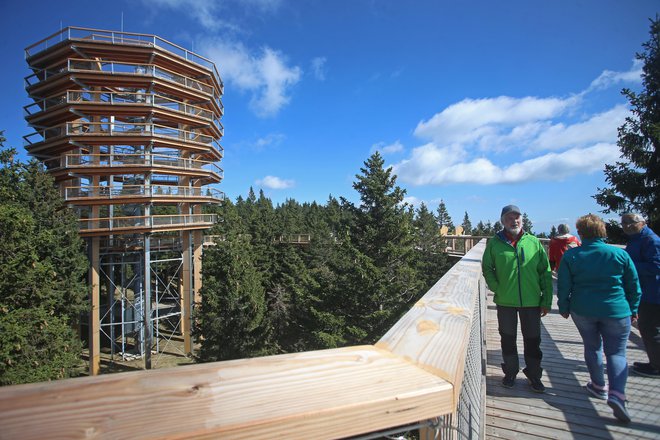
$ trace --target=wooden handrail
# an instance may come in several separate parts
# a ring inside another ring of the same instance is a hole
[[[458,395],[463,376],[466,350],[470,333],[470,326],[474,318],[475,302],[479,294],[479,281],[481,277],[480,261],[487,241],[483,240],[476,245],[433,286],[375,345],[405,358],[422,368],[454,384],[454,406],[458,401]]]
[[[197,197],[221,200],[225,199],[224,193],[214,188],[161,185],[132,185],[110,186],[98,186],[89,185],[85,186],[70,186],[64,187],[64,198],[66,201],[79,199],[100,198],[106,199],[136,197],[157,198],[164,198]]]
[[[187,115],[197,116],[208,121],[218,124],[218,129],[223,130],[222,124],[214,117],[213,112],[201,107],[189,104],[182,101],[178,101],[154,92],[149,93],[145,92],[128,92],[126,91],[118,92],[75,90],[68,90],[63,93],[61,92],[36,101],[23,107],[26,115],[31,116],[59,105],[65,104],[78,104],[83,103],[87,105],[95,105],[134,104],[144,106],[154,106],[170,110]],[[29,109],[36,106],[36,111],[32,112]],[[95,97],[98,99],[90,99],[87,97]],[[172,104],[176,106],[176,108],[172,108]]]
[[[446,243],[446,247],[445,251],[449,256],[460,257],[466,254],[474,245],[482,240],[489,240],[493,235],[486,236],[470,235],[442,235]],[[547,253],[549,252],[549,246],[550,238],[538,238]],[[458,242],[462,245],[459,247],[455,246]]]
[[[480,289],[480,261],[486,243],[482,241],[440,279],[387,333],[375,346],[361,346],[185,366],[169,369],[114,374],[0,388],[0,437],[30,439],[55,438],[118,438],[151,439],[155,438],[328,439],[364,434],[451,414],[457,410],[459,394],[464,375],[465,355],[474,319],[485,319],[481,313],[473,313],[484,291]]]

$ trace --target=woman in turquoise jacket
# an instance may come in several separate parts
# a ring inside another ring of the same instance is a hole
[[[560,314],[565,318],[571,316],[583,340],[585,360],[591,379],[586,386],[587,391],[596,398],[607,400],[616,418],[624,422],[631,422],[625,406],[625,388],[628,375],[626,353],[626,345],[630,331],[632,318],[636,318],[641,291],[634,263],[624,250],[605,243],[606,231],[604,222],[597,215],[589,214],[578,219],[576,226],[582,241],[582,246],[567,250],[561,261],[558,273],[558,305]],[[604,379],[603,350],[607,361],[607,371],[609,386],[609,393]]]

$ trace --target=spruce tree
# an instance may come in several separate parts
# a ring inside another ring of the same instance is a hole
[[[446,225],[450,232],[453,233],[454,226],[451,218],[448,212],[445,204],[443,200],[441,200],[438,207],[437,211],[438,213],[437,217],[438,225],[441,228]]]
[[[522,227],[524,231],[528,233],[533,234],[533,225],[527,214],[528,213],[523,213],[522,220]]]
[[[466,235],[470,235],[472,231],[472,225],[467,211],[465,211],[465,213],[462,224],[463,230],[464,228],[463,234]]]
[[[274,343],[271,349],[280,352],[295,352],[310,349],[310,340],[308,331],[306,331],[316,323],[310,321],[310,311],[314,304],[310,292],[316,284],[316,280],[312,278],[298,245],[289,243],[281,243],[276,248],[273,264],[273,272],[268,278],[266,289],[266,300],[268,312],[268,321],[273,331],[273,339]]]
[[[0,207],[0,327],[0,384],[13,384],[56,379],[78,375],[81,361],[81,344],[72,326],[77,323],[81,312],[86,310],[84,275],[87,269],[87,261],[83,251],[84,245],[78,234],[77,221],[62,199],[51,177],[44,170],[42,165],[35,160],[25,163],[15,160],[16,151],[11,148],[4,150],[4,139],[0,134]]]
[[[251,245],[246,235],[227,237],[206,250],[204,255],[203,266],[204,283],[201,292],[202,301],[197,307],[195,315],[195,334],[201,344],[199,360],[203,362],[226,360],[265,355],[269,336],[269,329],[265,320],[266,310],[265,294],[260,273],[255,266]]]
[[[349,342],[354,343],[374,342],[396,321],[412,299],[419,295],[421,288],[412,264],[413,250],[413,240],[410,217],[403,202],[405,191],[396,185],[396,177],[392,173],[392,167],[385,169],[383,159],[377,151],[365,162],[352,187],[359,193],[361,202],[357,208],[344,199],[344,207],[353,213],[354,221],[350,231],[350,238],[343,245],[345,259],[342,266],[338,268],[345,298],[351,308],[347,325]]]
[[[598,192],[594,197],[599,205],[606,207],[602,212],[609,213],[639,212],[645,216],[649,225],[656,231],[660,229],[660,157],[658,151],[660,144],[660,20],[657,14],[655,19],[651,20],[650,31],[650,39],[642,45],[644,51],[636,54],[636,58],[643,62],[642,89],[638,94],[629,89],[623,89],[622,93],[629,101],[632,113],[619,128],[617,144],[621,152],[621,161],[605,166],[606,181],[611,185],[605,188],[598,188]]]
[[[488,220],[485,225],[483,235],[485,236],[489,236],[493,234],[494,233],[494,229],[492,224],[491,224],[490,220]]]
[[[414,222],[415,250],[415,267],[420,279],[424,280],[423,286],[422,290],[428,290],[438,281],[448,268],[448,263],[444,249],[446,245],[437,228],[437,219],[431,211],[429,211],[425,204],[421,203],[416,215]]]

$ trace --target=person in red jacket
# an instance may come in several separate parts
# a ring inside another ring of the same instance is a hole
[[[553,271],[557,271],[560,262],[564,253],[567,249],[576,247],[581,245],[580,240],[576,237],[570,234],[569,228],[567,224],[560,224],[557,229],[559,235],[551,238],[549,248],[549,259],[551,268]]]

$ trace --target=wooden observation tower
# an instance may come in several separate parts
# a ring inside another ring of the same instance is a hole
[[[204,205],[221,203],[225,195],[213,187],[221,182],[224,172],[218,165],[224,154],[219,142],[223,136],[221,99],[223,86],[214,62],[153,35],[68,27],[25,49],[26,62],[33,73],[25,78],[26,90],[33,103],[25,107],[26,121],[36,131],[24,137],[27,153],[43,162],[58,184],[62,195],[79,218],[80,234],[86,241],[90,264],[89,277],[90,300],[89,331],[90,374],[98,374],[101,346],[114,357],[125,359],[143,356],[146,368],[151,368],[151,352],[158,354],[175,338],[183,338],[185,354],[191,352],[191,311],[201,286],[200,265],[204,230],[216,223],[215,215],[202,213]]]

